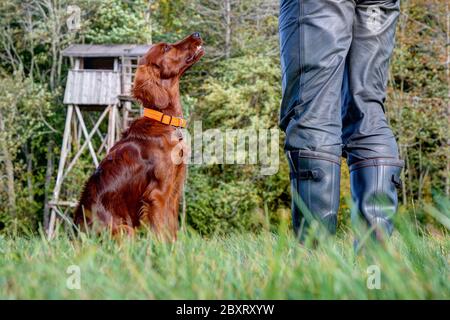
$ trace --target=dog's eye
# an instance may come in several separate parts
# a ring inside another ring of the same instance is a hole
[[[164,53],[168,52],[171,48],[169,45],[165,45],[163,49],[163,51]]]

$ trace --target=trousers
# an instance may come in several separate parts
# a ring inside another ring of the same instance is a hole
[[[398,146],[385,114],[385,103],[389,64],[395,43],[395,31],[399,13],[399,0],[280,0],[279,28],[282,77],[282,97],[279,126],[286,134],[285,151],[302,150],[326,153],[336,156],[345,156],[349,165],[363,160],[375,158],[390,158],[399,159]]]

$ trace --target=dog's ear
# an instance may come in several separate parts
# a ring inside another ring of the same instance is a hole
[[[160,109],[166,108],[169,104],[169,96],[166,90],[162,87],[161,82],[160,75],[159,71],[157,67],[153,65],[148,65],[145,63],[142,64],[140,63],[136,71],[135,78],[132,90],[132,94],[137,100],[141,101],[144,107],[156,107]]]

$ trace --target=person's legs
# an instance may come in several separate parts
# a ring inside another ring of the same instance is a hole
[[[399,1],[393,0],[363,0],[357,5],[352,44],[348,56],[347,63],[350,100],[348,105],[343,107],[343,134],[344,152],[347,156],[350,165],[358,161],[377,157],[398,158],[398,149],[396,141],[386,119],[384,103],[386,96],[386,90],[390,58],[392,54],[395,42],[395,28],[399,10]]]
[[[399,15],[399,0],[361,0],[357,2],[353,34],[353,41],[348,55],[347,64],[348,100],[343,107],[343,134],[344,152],[346,156],[350,171],[352,197],[355,203],[353,218],[363,218],[371,227],[375,228],[375,234],[381,238],[381,230],[389,234],[393,231],[391,217],[396,211],[398,201],[395,186],[399,184],[399,177],[403,161],[399,160],[398,146],[386,119],[384,102],[386,97],[386,91],[389,63],[394,48],[396,23]]]
[[[352,28],[354,16],[354,5],[352,0],[282,0],[280,4],[280,12],[279,23],[283,97],[281,105],[280,120],[280,126],[286,133],[285,150],[306,150],[329,153],[341,157],[341,90],[346,57],[352,41]]]
[[[290,177],[291,183],[292,205],[292,217],[294,230],[299,239],[303,241],[307,232],[312,219],[318,220],[326,229],[329,233],[335,234],[337,225],[337,214],[339,206],[340,174],[340,157],[327,153],[316,152],[303,150],[287,151],[287,154],[291,172]]]
[[[352,41],[352,28],[355,10],[354,0],[281,0],[279,23],[283,97],[280,115],[280,126],[286,133],[285,148],[290,166],[293,204],[292,212],[295,231],[299,233],[305,223],[306,211],[310,211],[312,216],[325,224],[330,232],[334,233],[336,228],[336,216],[339,204],[340,157],[342,152],[341,127],[341,91],[346,58]]]

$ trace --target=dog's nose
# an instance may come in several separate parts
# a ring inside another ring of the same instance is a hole
[[[192,34],[192,37],[196,39],[200,39],[200,33],[198,32],[196,32]]]

